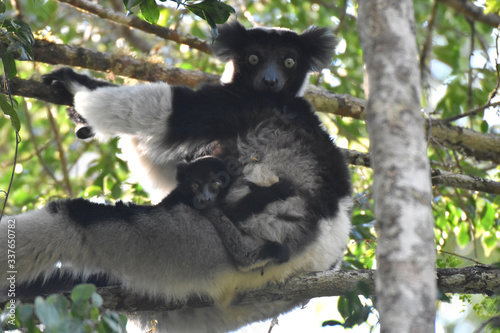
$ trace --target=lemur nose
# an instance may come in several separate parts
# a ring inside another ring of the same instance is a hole
[[[265,78],[263,79],[264,83],[265,86],[269,88],[273,88],[278,84],[278,80],[275,76],[274,78]]]

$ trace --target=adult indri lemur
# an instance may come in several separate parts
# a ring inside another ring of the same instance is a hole
[[[295,272],[327,270],[341,260],[350,228],[349,214],[351,203],[350,177],[343,155],[322,128],[309,103],[301,97],[309,71],[322,69],[329,64],[333,55],[334,41],[326,29],[310,28],[300,35],[285,29],[252,28],[248,30],[236,22],[220,27],[220,34],[213,47],[214,55],[229,63],[229,74],[225,84],[204,86],[197,90],[160,83],[116,87],[67,70],[55,71],[45,79],[65,97],[100,140],[119,135],[125,142],[131,171],[148,176],[145,185],[162,199],[175,185],[175,168],[179,161],[190,160],[206,155],[216,156],[225,162],[229,173],[238,165],[236,177],[225,196],[225,204],[235,203],[250,192],[249,183],[267,187],[285,178],[291,181],[296,195],[267,204],[262,211],[239,222],[237,227],[244,242],[276,242],[289,248],[289,259],[285,262],[268,264],[264,269],[242,269],[226,250],[215,228],[197,209],[181,204],[166,209],[145,211],[126,217],[120,214],[121,206],[108,206],[106,214],[98,216],[88,215],[74,203],[83,203],[87,207],[97,205],[80,199],[56,201],[41,209],[1,219],[0,237],[6,238],[8,228],[15,220],[17,283],[26,283],[38,277],[51,275],[59,261],[63,268],[74,273],[101,271],[120,282],[131,291],[179,301],[195,296],[211,297],[220,307],[171,312],[159,317],[158,329],[192,332],[219,332],[238,328],[249,322],[271,317],[292,307],[287,301],[263,305],[229,306],[236,292],[263,286],[270,281],[281,281]],[[0,259],[0,287],[6,283],[7,261]],[[0,241],[0,257],[7,258],[7,241]]]

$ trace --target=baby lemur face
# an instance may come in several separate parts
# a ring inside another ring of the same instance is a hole
[[[211,157],[205,157],[190,163],[179,163],[177,170],[178,189],[188,198],[192,199],[192,206],[197,209],[205,209],[213,207],[217,204],[218,200],[224,197],[228,189],[231,182],[230,174],[226,170],[226,166],[221,160]]]

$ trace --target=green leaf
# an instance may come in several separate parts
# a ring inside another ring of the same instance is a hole
[[[6,11],[6,7],[4,2],[2,1],[4,0],[0,0],[0,13],[4,13]]]
[[[73,289],[71,295],[71,300],[73,301],[71,309],[71,313],[74,317],[80,319],[78,320],[83,320],[87,318],[92,307],[90,301],[94,294],[96,289],[95,285],[89,284],[80,284]]]
[[[340,322],[335,320],[328,320],[330,321],[325,321],[322,323],[322,327],[329,326],[343,326],[343,323]]]
[[[145,1],[146,0],[124,0],[123,2],[125,7],[127,11],[131,11],[133,7],[134,7],[141,4],[141,3]]]
[[[10,52],[2,47],[1,48],[1,57],[4,70],[5,74],[8,79],[10,79],[16,76],[17,75],[17,71],[15,62],[14,58]]]
[[[110,311],[106,311],[102,316],[101,324],[105,330],[103,331],[102,332],[114,332],[118,333],[125,332],[125,331],[127,320],[125,316],[117,314],[117,313]],[[101,330],[100,328],[99,332],[101,332]]]
[[[87,187],[82,194],[85,197],[89,198],[94,197],[98,195],[102,194],[103,191],[101,187],[96,185],[92,185],[88,187]]]
[[[338,298],[338,306],[337,304],[338,310],[339,312],[344,319],[348,317],[350,313],[349,308],[349,302],[347,298],[342,296]]]
[[[457,267],[463,264],[464,262],[461,258],[454,256],[451,255],[446,257],[446,261],[447,267],[448,267],[452,268]]]
[[[459,226],[459,231],[457,237],[457,242],[461,247],[465,247],[470,241],[469,224],[466,222],[460,222],[458,226]]]
[[[69,306],[69,301],[65,297],[58,295],[51,295],[45,300],[39,296],[35,298],[35,312],[39,319],[41,323],[45,325],[48,331],[53,331],[57,332],[62,324],[66,316],[67,318],[67,313]]]
[[[92,295],[91,299],[93,306],[97,307],[101,307],[103,304],[103,300],[101,296],[96,292],[95,291]]]
[[[498,0],[487,0],[486,2],[486,6],[485,13],[492,13],[496,14],[500,13],[500,4]]]
[[[230,15],[235,12],[234,8],[224,3],[219,0],[207,0],[191,5],[186,5],[186,8],[196,15],[207,21],[211,28],[212,32],[212,36],[215,38],[218,34],[218,32],[216,24],[221,24],[227,21]]]
[[[354,225],[358,225],[367,224],[373,222],[374,222],[374,216],[370,213],[366,214],[356,214],[352,219],[352,224]]]
[[[488,122],[484,120],[481,122],[480,129],[481,127],[481,132],[486,133],[488,132],[489,126]]]
[[[4,113],[6,115],[10,117],[12,125],[17,132],[19,132],[21,127],[20,120],[15,110],[11,105],[7,99],[9,98],[5,95],[0,95],[0,107]]]
[[[488,231],[491,230],[495,222],[495,210],[492,205],[492,204],[488,202],[485,206],[481,215],[481,219],[480,222],[483,229]]]
[[[95,285],[91,284],[82,284],[78,285],[72,290],[71,295],[71,300],[74,302],[88,301],[93,295],[96,290],[96,289]]]
[[[154,24],[158,22],[160,16],[160,12],[158,6],[155,1],[156,0],[143,0],[140,5],[141,13],[145,19],[147,21],[152,24]]]
[[[21,60],[33,60],[33,54],[32,47],[34,44],[34,38],[29,25],[21,21],[15,20],[3,20],[2,26],[7,32],[6,34],[8,42],[7,43],[8,46],[6,50],[2,48],[2,56],[16,52],[20,55]]]
[[[496,233],[490,233],[489,235],[484,237],[483,241],[485,246],[486,246],[486,249],[491,251],[492,249],[496,248],[496,247],[498,243],[498,238],[496,237]]]
[[[441,302],[451,303],[451,298],[441,291],[442,290],[438,288],[438,300],[443,301]]]

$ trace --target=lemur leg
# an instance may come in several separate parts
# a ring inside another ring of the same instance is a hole
[[[277,242],[267,241],[260,239],[255,239],[249,236],[244,236],[235,226],[233,222],[229,220],[219,208],[211,208],[203,211],[203,214],[212,224],[216,230],[224,246],[242,270],[251,269],[262,267],[273,260],[282,263],[287,261],[289,257],[288,248],[284,245]]]

